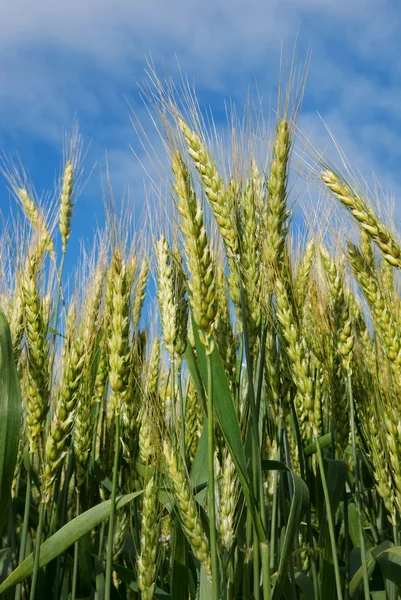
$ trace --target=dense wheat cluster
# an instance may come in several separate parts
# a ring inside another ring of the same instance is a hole
[[[289,184],[296,132],[288,107],[279,112],[271,140],[264,140],[265,157],[253,151],[252,136],[217,153],[198,121],[186,117],[162,97],[170,160],[171,225],[158,227],[160,234],[146,245],[128,241],[115,215],[109,215],[109,225],[67,278],[63,268],[69,240],[79,167],[75,148],[67,158],[59,185],[56,220],[9,169],[9,184],[27,219],[21,231],[17,221],[1,233],[0,342],[0,499],[2,535],[0,594],[5,598],[104,599],[241,600],[399,598],[401,548],[399,544],[401,508],[401,304],[398,286],[401,246],[396,233],[378,217],[372,203],[356,181],[348,181],[321,161],[317,188],[328,205],[344,206],[354,220],[341,239],[304,224],[298,231],[291,222],[293,202]],[[145,308],[158,305],[158,325]]]

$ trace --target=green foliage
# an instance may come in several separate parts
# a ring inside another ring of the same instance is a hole
[[[0,532],[2,531],[8,508],[9,499],[17,458],[22,419],[22,404],[19,381],[13,355],[12,343],[9,325],[3,311],[0,308]]]
[[[268,156],[255,157],[254,140],[261,132],[233,126],[233,143],[218,149],[216,161],[207,135],[192,128],[162,93],[159,111],[165,130],[171,132],[170,116],[184,137],[169,136],[176,210],[159,249],[158,298],[163,336],[143,309],[151,306],[146,287],[148,268],[152,264],[153,240],[129,245],[126,224],[110,211],[107,231],[89,259],[86,252],[66,288],[62,276],[73,206],[76,160],[67,156],[68,198],[63,194],[62,252],[57,255],[52,225],[25,190],[14,189],[33,229],[16,230],[10,246],[18,249],[18,258],[0,276],[0,291],[5,313],[0,313],[0,594],[20,600],[39,598],[67,599],[184,600],[334,600],[353,599],[398,600],[401,587],[400,517],[401,513],[401,304],[398,279],[399,247],[396,237],[378,218],[355,185],[322,165],[324,184],[362,227],[361,248],[343,239],[329,252],[330,242],[350,233],[337,231],[331,240],[322,221],[322,232],[292,230],[289,178],[294,135],[289,100],[278,114],[276,133]],[[35,421],[34,443],[24,431]]]

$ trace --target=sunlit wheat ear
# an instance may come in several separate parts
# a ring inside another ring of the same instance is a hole
[[[46,418],[49,408],[50,393],[49,368],[49,350],[47,336],[46,319],[43,309],[43,303],[40,298],[37,283],[36,274],[28,261],[21,282],[24,307],[24,318],[28,355],[28,383],[26,405],[27,403],[27,414],[28,436],[30,440],[31,452],[37,449],[38,440],[44,428]]]
[[[394,373],[398,381],[400,381],[401,373],[401,340],[396,322],[385,297],[380,288],[374,272],[368,266],[357,246],[349,242],[348,245],[348,257],[353,271],[357,279],[370,308],[375,326],[380,337],[388,358],[392,364]]]
[[[216,270],[216,290],[218,310],[215,331],[215,338],[220,354],[222,358],[227,375],[230,387],[232,388],[235,380],[236,365],[237,359],[238,341],[234,333],[231,321],[229,300],[225,274],[223,266],[217,263]]]
[[[127,282],[127,287],[132,290],[134,283],[136,277],[138,273],[138,259],[135,253],[131,249],[131,253],[126,262]]]
[[[150,352],[149,359],[146,370],[145,395],[150,398],[157,393],[158,386],[159,382],[160,371],[161,357],[161,348],[160,339],[156,336],[152,341]]]
[[[149,264],[146,256],[142,261],[136,281],[134,287],[132,309],[132,318],[134,329],[137,330],[139,326],[139,323],[145,298],[146,288],[148,279],[149,271]]]
[[[185,453],[187,460],[188,466],[193,463],[201,434],[202,433],[204,416],[203,410],[191,379],[188,386],[188,387],[185,409]]]
[[[238,478],[233,460],[229,451],[225,449],[222,462],[220,489],[219,533],[223,547],[229,552],[234,544],[236,532],[236,515],[239,492],[239,483]]]
[[[94,383],[93,396],[93,403],[101,403],[104,396],[106,390],[109,373],[108,348],[107,340],[102,339],[99,346],[100,354]]]
[[[284,258],[284,250],[285,240],[287,232],[286,223],[289,213],[287,209],[287,191],[288,165],[291,146],[290,128],[287,120],[283,119],[278,125],[276,137],[273,150],[273,159],[271,165],[267,184],[268,190],[268,202],[266,210],[263,237],[263,258],[266,271],[267,285],[271,285],[271,282],[275,279],[277,271],[283,266]]]
[[[96,353],[100,349],[96,343],[99,338],[100,329],[101,307],[103,293],[105,272],[103,264],[99,263],[93,275],[93,282],[85,299],[83,321],[81,325],[80,332],[85,349],[85,363],[82,376],[81,397],[76,409],[74,440],[74,450],[76,462],[77,480],[77,489],[83,484],[87,469],[91,444],[92,427],[91,418],[94,390],[98,393],[100,388],[94,385],[92,371]],[[95,380],[99,385],[98,374],[103,367],[102,360],[102,351],[100,351],[100,357]]]
[[[401,462],[400,458],[401,454],[401,437],[399,429],[401,414],[397,408],[389,407],[382,416],[386,430],[385,435],[388,455],[390,460],[392,479],[394,490],[395,500],[399,516],[401,513]]]
[[[117,518],[116,526],[113,537],[113,562],[117,563],[120,556],[123,552],[127,534],[129,532],[130,520],[130,515],[129,510],[123,509],[119,511]]]
[[[196,557],[200,562],[208,577],[211,578],[211,565],[208,540],[202,526],[196,507],[196,502],[191,491],[187,480],[170,443],[166,439],[163,444],[164,457],[169,477],[171,482],[174,498],[176,502],[184,533],[188,540]]]
[[[139,439],[139,455],[141,460],[144,465],[151,465],[155,460],[155,440],[156,442],[154,427],[154,422],[152,425],[152,408],[150,399],[146,399],[141,408],[140,418]]]
[[[261,292],[260,288],[261,280],[260,273],[261,261],[260,234],[261,230],[258,212],[261,201],[260,197],[263,186],[260,174],[255,163],[252,163],[252,173],[247,182],[240,203],[240,218],[241,232],[240,243],[241,273],[243,280],[248,335],[250,349],[254,350],[261,318]]]
[[[142,354],[140,348],[141,344],[139,335],[136,340],[132,340],[130,351],[128,384],[127,391],[122,398],[121,409],[122,440],[123,438],[125,458],[129,464],[132,461],[138,449],[138,433],[140,429],[141,421],[141,408],[143,404],[143,393],[142,389],[143,383],[143,379],[142,375],[144,367]]]
[[[45,452],[45,461],[42,478],[42,498],[45,503],[49,502],[51,498],[53,485],[58,473],[59,469],[67,451],[67,445],[74,426],[76,408],[81,396],[81,380],[85,362],[85,348],[82,339],[77,338],[71,342],[71,346],[67,351],[64,363],[64,370],[62,384],[59,401],[56,407],[56,413],[53,419],[51,429],[46,441]]]
[[[315,256],[315,251],[316,247],[314,239],[310,239],[307,244],[297,269],[296,278],[296,300],[298,308],[301,312],[307,296],[311,273]]]
[[[54,244],[50,233],[43,216],[39,211],[36,205],[29,195],[27,190],[24,188],[17,188],[16,192],[25,213],[37,235],[40,242],[40,246],[44,248],[54,260],[55,254]]]
[[[298,400],[296,406],[300,423],[303,428],[310,425],[315,436],[317,429],[315,421],[314,408],[313,385],[310,364],[310,355],[304,338],[298,328],[293,313],[293,309],[288,299],[284,284],[278,279],[276,279],[275,286],[275,296],[276,302],[277,318],[281,326],[281,332],[286,344],[286,349],[289,360],[292,377],[297,388],[298,394]]]
[[[174,299],[176,306],[176,330],[175,351],[181,362],[186,348],[187,342],[188,316],[188,302],[186,296],[186,280],[182,258],[177,248],[175,248],[173,258],[173,279]]]
[[[71,230],[70,224],[73,204],[72,203],[72,198],[74,174],[73,166],[71,161],[67,161],[62,178],[62,186],[60,200],[60,212],[59,227],[61,236],[63,253],[66,252],[67,243],[70,236]]]
[[[117,248],[114,253],[112,265],[111,296],[111,305],[109,308],[109,325],[110,329],[109,348],[109,363],[110,367],[109,376],[110,385],[112,393],[112,403],[113,409],[118,415],[123,397],[127,393],[127,388],[129,372],[129,322],[130,300],[130,290],[127,285],[127,277],[126,264]]]
[[[350,312],[348,305],[345,302],[341,316],[341,325],[338,332],[338,351],[342,358],[342,365],[345,372],[349,371],[351,367],[354,343],[354,337]]]
[[[204,190],[209,202],[225,247],[229,270],[228,281],[231,298],[234,304],[239,321],[241,323],[241,299],[240,292],[241,286],[238,260],[239,254],[238,219],[237,209],[239,189],[235,180],[226,188],[223,178],[219,174],[217,166],[213,160],[206,145],[201,139],[183,120],[179,120],[179,125],[188,145],[188,150],[200,175]]]
[[[176,179],[174,187],[177,195],[177,207],[182,219],[180,225],[184,238],[184,245],[187,262],[187,266],[190,276],[188,283],[190,293],[189,298],[194,319],[200,330],[200,338],[210,352],[211,348],[211,337],[214,329],[217,309],[216,300],[215,265],[209,245],[206,232],[201,204],[194,191],[188,171],[178,151],[176,151],[173,158],[172,169]]]
[[[370,268],[374,268],[375,264],[372,245],[372,238],[365,230],[361,228],[360,233],[360,243],[361,251],[366,261]]]
[[[372,462],[372,473],[376,484],[376,488],[388,512],[388,518],[391,524],[395,525],[397,521],[397,513],[398,509],[394,489],[391,472],[391,460],[388,461],[385,430],[384,432],[381,427],[382,419],[382,414],[376,414],[386,412],[386,408],[379,405],[377,408],[373,406],[373,411],[367,410],[360,411],[364,436],[368,440],[370,452],[370,458]]]
[[[114,278],[113,264],[107,268],[106,277],[106,283],[104,293],[104,306],[101,333],[101,338],[99,343],[100,351],[99,361],[94,384],[93,401],[99,404],[104,397],[108,384],[110,368],[109,359],[109,342],[111,331],[111,315],[113,311],[113,276]]]
[[[342,258],[335,260],[330,254],[324,246],[319,246],[319,253],[324,269],[328,285],[329,298],[334,312],[334,316],[336,319],[341,312],[345,300],[344,293],[344,262]]]
[[[333,339],[333,363],[332,367],[334,378],[333,402],[331,404],[331,414],[335,438],[342,452],[344,451],[348,443],[349,431],[348,400],[345,382],[351,368],[354,342],[353,320],[350,309],[350,292],[345,285],[343,265],[334,259],[324,247],[320,247],[320,254],[328,285],[327,301],[332,315]],[[322,368],[327,368],[325,363]]]
[[[340,202],[349,210],[365,231],[377,245],[381,250],[385,259],[393,266],[401,268],[401,247],[398,240],[395,237],[388,229],[385,224],[380,221],[375,214],[372,207],[367,202],[363,200],[359,194],[352,190],[350,186],[333,171],[328,168],[322,172],[321,176],[322,180]]]
[[[277,417],[282,409],[284,418],[287,417],[291,409],[287,395],[282,393],[282,388],[280,378],[280,374],[279,353],[277,345],[277,338],[276,323],[273,319],[272,313],[267,320],[267,325],[265,351],[265,372],[266,392],[268,400],[275,417]]]
[[[18,365],[19,359],[21,354],[22,348],[21,344],[24,330],[24,316],[23,295],[20,286],[17,284],[14,289],[12,305],[9,316],[9,322],[12,340],[13,352],[15,364]]]
[[[285,435],[287,436],[289,450],[291,465],[291,469],[300,476],[300,469],[299,450],[297,445],[297,441],[292,427],[288,426],[286,429]]]
[[[230,200],[230,195],[226,193],[225,185],[207,148],[196,133],[192,131],[184,121],[180,119],[179,125],[188,145],[189,152],[200,175],[205,188],[205,192],[209,200],[221,234],[223,238],[227,251],[228,257],[236,257],[238,252],[238,237],[233,216],[233,206]]]
[[[94,272],[90,272],[91,283],[88,287],[84,303],[83,310],[81,330],[82,336],[85,342],[89,355],[94,351],[95,342],[97,337],[103,315],[102,314],[102,305],[105,279],[106,271],[103,262],[99,262],[95,268]]]
[[[159,303],[162,329],[162,334],[165,346],[171,356],[173,356],[177,333],[176,325],[177,321],[177,308],[174,297],[173,267],[171,261],[169,246],[167,241],[163,235],[156,244],[157,263],[158,285],[157,295]]]
[[[141,592],[141,597],[145,600],[152,600],[155,592],[157,571],[157,554],[159,534],[160,527],[159,522],[159,511],[156,480],[153,475],[149,480],[144,490],[141,520],[140,552],[137,558],[138,586]]]

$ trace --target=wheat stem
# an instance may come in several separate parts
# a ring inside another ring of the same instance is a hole
[[[330,501],[330,498],[325,473],[322,453],[318,437],[315,437],[315,441],[316,445],[318,462],[323,490],[325,501],[325,506],[327,514],[327,518],[331,548],[334,572],[336,585],[337,597],[338,600],[343,600],[341,580],[337,552],[333,518]]]
[[[108,536],[106,563],[105,584],[105,600],[111,600],[112,560],[113,562],[113,543],[115,523],[116,511],[117,483],[118,479],[119,465],[120,432],[120,416],[118,412],[115,413],[115,447],[113,473],[112,489]]]
[[[213,390],[212,367],[212,359],[210,354],[207,354],[207,399],[208,437],[208,509],[209,517],[210,539],[211,562],[212,574],[212,588],[213,600],[219,600],[219,567],[217,549],[216,514],[215,501],[215,486],[214,463],[214,437],[213,406]]]
[[[365,542],[363,516],[362,510],[361,487],[360,489],[361,482],[357,452],[356,442],[355,421],[355,410],[352,385],[351,371],[349,369],[347,378],[349,398],[351,432],[355,480],[356,506],[358,514],[360,527],[360,538],[361,558],[363,573],[363,580],[364,596],[365,600],[370,600],[369,581],[367,566],[366,549]]]
[[[79,541],[76,541],[74,545],[73,573],[72,576],[72,583],[71,600],[75,600],[76,596],[76,591],[78,575],[79,548]],[[80,493],[81,492],[77,491],[76,508],[76,516],[78,517],[80,513]]]
[[[36,543],[34,553],[34,562],[30,595],[30,600],[35,600],[35,595],[40,562],[40,552],[42,536],[43,528],[45,513],[45,502],[40,502],[39,513],[39,520],[37,529],[36,534]]]
[[[21,564],[25,558],[27,540],[28,534],[29,516],[31,501],[31,484],[32,480],[31,465],[31,458],[28,453],[28,461],[27,480],[24,513],[21,537],[18,564]],[[16,587],[15,600],[20,600],[22,592],[22,585],[20,582]]]

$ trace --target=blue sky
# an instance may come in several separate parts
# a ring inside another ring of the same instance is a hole
[[[0,149],[15,158],[18,152],[39,194],[51,187],[60,168],[63,130],[70,130],[75,116],[87,144],[91,143],[85,165],[88,173],[94,164],[104,165],[106,149],[115,195],[119,198],[128,184],[133,191],[132,199],[139,214],[148,179],[129,146],[142,153],[131,123],[127,98],[143,121],[145,130],[156,146],[160,143],[143,107],[136,82],[145,78],[146,58],[151,56],[158,72],[178,79],[177,65],[195,81],[200,104],[211,106],[219,126],[219,116],[224,114],[224,102],[231,98],[241,112],[248,88],[255,90],[255,80],[261,93],[275,106],[281,48],[291,54],[297,36],[297,59],[301,64],[310,48],[312,56],[300,124],[320,150],[331,142],[320,115],[336,136],[351,162],[369,180],[373,169],[384,188],[396,197],[400,194],[399,171],[401,155],[401,5],[398,1],[360,0],[229,0],[198,1],[168,0],[71,0],[67,2],[16,0],[3,4],[0,25]],[[80,237],[90,238],[97,219],[102,222],[103,214],[99,169],[97,165],[74,211],[72,248],[76,248]],[[11,201],[5,181],[0,178],[0,210],[7,215]],[[335,157],[334,148],[328,148],[328,157]]]

